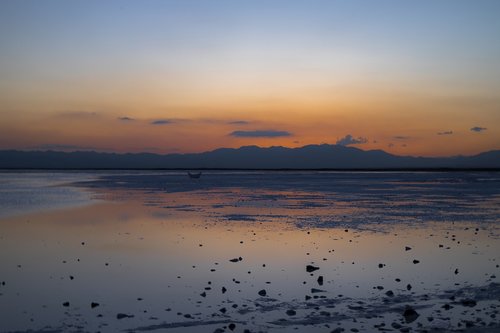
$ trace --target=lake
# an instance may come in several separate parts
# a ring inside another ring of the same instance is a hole
[[[497,332],[500,328],[500,267],[500,172],[408,172],[204,171],[200,179],[190,179],[184,171],[134,171],[0,172],[0,332],[265,332],[418,331],[447,332],[455,330],[474,332]]]

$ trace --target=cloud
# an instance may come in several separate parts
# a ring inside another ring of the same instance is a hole
[[[292,134],[286,131],[270,130],[255,130],[253,131],[234,131],[229,134],[230,136],[239,137],[250,137],[254,138],[259,137],[269,137],[267,138],[282,137],[291,136]]]
[[[344,137],[338,140],[337,140],[336,144],[338,145],[345,146],[359,144],[364,144],[368,142],[367,138],[361,137],[356,138],[352,137],[353,136],[349,134]]]
[[[393,136],[393,139],[400,140],[407,140],[411,138],[410,136]]]
[[[133,118],[131,118],[127,116],[124,116],[116,118],[121,121],[135,121],[135,119]]]
[[[480,127],[476,126],[474,127],[473,127],[469,130],[476,132],[481,132],[486,130],[488,129],[484,127]]]
[[[152,125],[164,125],[173,123],[173,121],[171,120],[159,119],[161,120],[154,120],[149,123]]]
[[[239,120],[235,120],[237,121],[232,121],[228,122],[228,124],[237,125],[247,125],[251,123],[249,121]]]
[[[453,131],[445,131],[441,132],[438,132],[437,135],[452,135],[453,133]]]

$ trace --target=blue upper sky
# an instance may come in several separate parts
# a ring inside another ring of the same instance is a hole
[[[150,123],[156,119],[188,119],[211,118],[258,123],[251,130],[283,130],[294,134],[280,144],[328,142],[327,132],[318,137],[311,134],[313,123],[328,116],[337,119],[354,118],[332,129],[332,141],[351,133],[370,137],[388,146],[390,137],[396,135],[383,128],[372,132],[358,122],[376,110],[386,122],[398,109],[415,115],[415,119],[425,124],[429,105],[435,106],[439,127],[431,131],[465,130],[473,126],[485,127],[492,133],[492,124],[498,120],[500,79],[500,0],[459,1],[192,1],[18,1],[2,0],[0,4],[0,110],[9,126],[21,126],[17,132],[33,138],[30,144],[11,135],[8,139],[12,147],[26,147],[38,140],[41,129],[20,125],[26,118],[50,124],[50,116],[63,112],[94,112],[111,117],[123,116],[141,118]],[[178,144],[181,150],[197,150],[221,145],[221,139],[212,136],[209,146]],[[83,145],[82,137],[69,138],[64,135],[52,138],[50,143],[68,140]],[[475,150],[491,147],[497,136],[481,143]],[[445,117],[453,112],[464,120],[464,124]],[[229,133],[240,128],[225,129],[215,128],[210,133]],[[283,122],[283,114],[291,111],[290,123]],[[450,99],[462,107],[450,108]],[[416,151],[426,153],[422,142]],[[190,136],[200,130],[186,129]],[[209,130],[198,138],[210,137]],[[116,147],[112,139],[106,148]],[[237,145],[243,141],[231,141],[230,145]],[[280,116],[265,116],[271,112]]]

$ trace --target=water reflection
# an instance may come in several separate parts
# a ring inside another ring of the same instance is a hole
[[[38,329],[48,326],[65,332],[72,331],[162,330],[185,332],[206,332],[236,324],[236,330],[292,332],[297,328],[313,332],[340,327],[371,331],[374,325],[437,328],[457,328],[469,321],[481,320],[474,325],[483,326],[495,324],[500,290],[497,281],[500,248],[498,224],[498,196],[469,187],[464,190],[465,196],[479,196],[474,200],[464,200],[457,188],[442,194],[422,189],[381,190],[380,180],[365,184],[365,190],[312,190],[305,186],[278,184],[281,188],[254,185],[253,180],[246,183],[240,178],[239,185],[177,191],[163,191],[150,186],[91,186],[94,196],[104,200],[92,205],[0,219],[0,283],[0,312],[4,315],[0,327],[2,331]],[[409,324],[402,315],[406,305],[412,306],[421,315]],[[473,297],[476,306],[464,305],[462,301]],[[320,269],[309,273],[305,265],[312,265]],[[118,314],[133,316],[117,319]],[[441,207],[452,205],[450,209],[441,211]]]

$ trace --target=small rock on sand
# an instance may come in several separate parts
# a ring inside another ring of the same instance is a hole
[[[406,308],[403,314],[403,316],[405,320],[406,323],[410,323],[416,320],[419,316],[419,315],[412,307],[408,306],[406,306]]]
[[[317,280],[318,284],[321,286],[322,286],[324,281],[323,276],[319,276]]]
[[[310,273],[311,272],[315,272],[313,271],[319,270],[319,267],[316,267],[312,265],[307,265],[306,267],[306,271]]]
[[[259,291],[258,294],[263,297],[267,295],[267,293],[265,289],[263,289]]]
[[[135,315],[130,315],[122,313],[118,313],[116,316],[117,319],[120,320],[126,318],[133,318],[134,316]]]
[[[316,288],[312,288],[311,291],[311,293],[321,293],[326,292],[325,290],[317,289]]]

